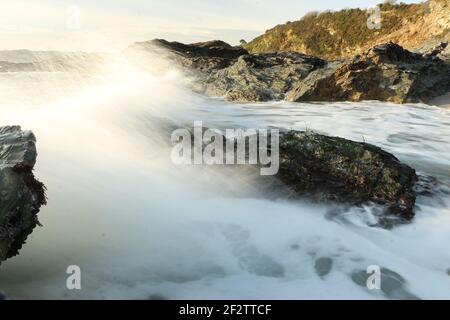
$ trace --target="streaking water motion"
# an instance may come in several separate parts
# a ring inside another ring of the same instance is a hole
[[[291,299],[355,298],[362,299],[387,298],[450,298],[450,257],[447,253],[450,240],[450,153],[448,146],[450,135],[450,117],[448,110],[426,105],[396,105],[376,102],[317,104],[270,103],[239,105],[198,96],[184,88],[182,76],[155,58],[149,72],[142,72],[122,57],[112,57],[107,70],[90,76],[61,72],[32,72],[0,73],[0,91],[4,93],[0,105],[1,125],[20,124],[23,128],[33,130],[37,137],[39,153],[36,176],[47,185],[49,202],[39,215],[44,226],[34,232],[19,256],[4,263],[0,271],[0,287],[11,298],[176,298]],[[297,201],[263,199],[246,175],[228,178],[206,170],[201,174],[189,167],[174,166],[170,159],[170,131],[165,127],[165,121],[190,126],[195,120],[202,120],[207,126],[217,128],[265,128],[270,126],[316,130],[323,133],[375,144],[391,152],[423,174],[436,176],[442,185],[435,198],[418,197],[417,216],[414,223],[390,230],[369,227],[375,208],[340,208]],[[370,265],[381,265],[389,289],[369,291],[361,280],[361,274]],[[79,265],[82,271],[82,291],[68,291],[65,286],[68,265]]]

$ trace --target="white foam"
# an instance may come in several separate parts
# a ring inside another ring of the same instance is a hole
[[[244,126],[258,128],[272,125],[301,129],[308,128],[329,134],[379,145],[425,173],[437,175],[447,184],[449,177],[450,152],[448,148],[450,133],[450,116],[446,110],[424,105],[396,105],[376,102],[317,104],[272,103],[237,105],[197,96],[181,87],[183,80],[174,71],[167,76],[143,74],[122,62],[111,74],[91,83],[75,85],[70,81],[71,92],[68,97],[63,78],[51,88],[61,92],[56,97],[40,90],[44,79],[56,76],[41,74],[38,82],[32,74],[16,74],[14,93],[30,86],[37,97],[9,96],[0,102],[2,124],[21,124],[24,129],[32,129],[37,136],[39,156],[35,175],[47,185],[49,202],[39,215],[44,227],[35,230],[19,256],[7,261],[0,269],[0,287],[12,298],[147,298],[156,297],[206,299],[312,298],[361,299],[386,298],[383,294],[359,286],[351,280],[351,274],[375,264],[397,272],[406,279],[405,290],[419,298],[450,298],[450,286],[448,244],[450,240],[450,223],[449,196],[441,196],[441,202],[419,198],[417,219],[412,224],[390,230],[369,227],[365,222],[370,218],[371,208],[364,212],[354,207],[335,217],[330,212],[333,208],[300,202],[272,201],[254,197],[234,198],[217,191],[218,178],[204,173],[204,177],[192,176],[192,170],[174,167],[170,161],[170,152],[154,129],[159,121],[155,116],[190,123],[197,119],[212,127]],[[72,292],[65,289],[65,268],[71,264],[80,265],[82,272],[82,291]],[[332,271],[322,279],[315,273],[314,262],[319,257],[333,258]],[[0,87],[12,84],[2,76]],[[226,181],[237,188],[245,188],[238,182]]]

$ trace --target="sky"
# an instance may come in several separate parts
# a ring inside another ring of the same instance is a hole
[[[354,7],[367,8],[372,7],[383,0],[312,0],[159,0],[32,0],[0,0],[0,50],[11,49],[108,51],[123,49],[134,42],[162,38],[173,41],[192,42],[220,39],[235,45],[242,39],[249,41],[275,25],[300,19],[305,13],[312,11],[335,10]],[[421,2],[417,0],[402,0],[407,3]]]

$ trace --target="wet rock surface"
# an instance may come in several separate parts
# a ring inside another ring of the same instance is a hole
[[[315,263],[314,267],[316,272],[319,277],[323,278],[327,275],[329,274],[332,269],[333,261],[330,257],[319,257],[315,262]]]
[[[271,194],[277,198],[301,198],[320,203],[337,203],[353,205],[374,204],[379,205],[381,210],[379,220],[380,225],[389,228],[396,224],[411,221],[415,214],[414,208],[417,195],[420,189],[416,187],[418,177],[414,169],[402,163],[393,155],[376,146],[362,142],[357,142],[338,137],[327,136],[309,131],[280,131],[279,136],[279,170],[273,175],[261,176],[259,168],[265,167],[259,159],[258,165],[240,165],[241,170],[246,169],[248,174],[255,177],[252,183],[261,186],[261,192],[270,198]],[[242,144],[242,139],[246,139],[247,146],[251,136],[245,135],[241,137],[235,137],[233,142],[235,153],[238,144]],[[228,177],[233,176],[234,165],[229,168],[225,166],[219,166]],[[270,144],[270,137],[268,146],[269,154],[276,152]],[[203,151],[207,147],[208,142],[204,141],[202,147]],[[246,151],[247,164],[249,159],[248,149]],[[226,159],[226,151],[224,147],[223,154]],[[258,146],[265,149],[265,144]]]
[[[385,206],[387,212],[406,220],[411,220],[414,216],[414,208],[416,196],[414,186],[417,180],[415,170],[400,162],[396,157],[380,148],[370,144],[348,140],[343,138],[326,136],[310,132],[291,131],[280,133],[280,167],[277,177],[292,190],[296,196],[308,196],[308,198],[323,202],[329,201],[354,204],[356,205],[371,202]]]
[[[153,51],[164,50],[170,59],[174,59],[193,78],[192,87],[196,92],[237,102],[253,102],[274,100],[305,101],[348,101],[377,100],[397,103],[424,102],[450,91],[450,66],[444,59],[447,55],[447,44],[442,44],[433,49],[425,50],[421,53],[413,53],[392,42],[376,46],[359,55],[347,60],[328,62],[319,58],[295,52],[283,52],[256,54],[250,54],[242,47],[233,47],[221,41],[214,41],[187,45],[176,42],[168,42],[164,40],[154,40],[145,43],[135,44],[134,49]]]
[[[36,140],[34,134],[29,131],[22,131],[19,126],[9,126],[7,127],[0,127],[0,263],[6,259],[17,255],[28,236],[39,223],[37,217],[40,207],[46,203],[45,188],[43,184],[35,179],[32,172],[37,158],[36,145]]]

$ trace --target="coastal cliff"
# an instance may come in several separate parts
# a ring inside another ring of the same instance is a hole
[[[390,42],[396,43],[410,51],[425,47],[434,42],[444,42],[450,40],[450,0],[430,0],[416,4],[396,4],[392,1],[387,1],[377,7],[368,10],[358,9],[347,9],[339,11],[313,12],[306,15],[300,20],[278,25],[246,44],[245,47],[251,54],[284,51],[292,51],[299,52],[329,60],[349,58],[362,53],[378,44]]]

